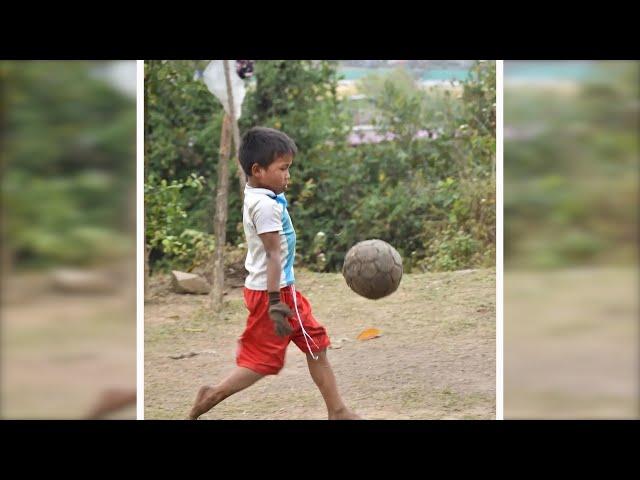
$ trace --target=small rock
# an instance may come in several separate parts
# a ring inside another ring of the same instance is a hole
[[[69,269],[56,269],[51,274],[51,280],[54,289],[61,291],[72,293],[109,293],[116,290],[117,284],[111,276],[104,272],[87,270]]]
[[[343,347],[344,346],[343,343],[352,341],[352,339],[345,337],[343,337],[339,339],[331,344],[329,348],[334,349],[339,349]]]
[[[462,275],[471,273],[476,272],[476,269],[467,269],[463,270],[459,270],[454,272],[455,274]]]
[[[208,294],[212,288],[205,278],[199,275],[178,271],[172,271],[172,286],[177,293]]]

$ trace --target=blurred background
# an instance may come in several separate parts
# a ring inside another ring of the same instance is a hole
[[[640,63],[636,61],[504,61],[504,418],[637,418],[640,414],[638,296],[638,223]]]
[[[135,226],[136,92],[136,61],[4,61],[0,63],[1,161],[2,245],[0,417],[5,418],[84,418],[95,415],[135,418],[136,354]]]

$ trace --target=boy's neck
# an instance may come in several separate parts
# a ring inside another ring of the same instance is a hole
[[[269,190],[271,190],[271,189],[265,186],[259,185],[255,185],[249,178],[247,181],[247,185],[251,188],[261,188]]]

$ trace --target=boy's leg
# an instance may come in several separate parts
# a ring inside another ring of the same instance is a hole
[[[104,416],[127,406],[134,405],[136,404],[136,389],[130,389],[126,390],[122,389],[114,389],[103,392],[96,405],[91,410],[89,414],[84,418],[91,419],[98,419],[104,417]]]
[[[212,408],[226,398],[248,387],[265,376],[245,367],[236,367],[231,374],[215,386],[205,386],[201,387],[197,395],[193,406],[189,414],[188,418],[194,420]]]
[[[339,394],[335,378],[326,354],[326,350],[322,350],[321,352],[317,353],[318,359],[315,361],[309,353],[306,354],[309,371],[315,383],[319,389],[325,401],[327,407],[329,419],[360,419],[359,416],[347,408]]]

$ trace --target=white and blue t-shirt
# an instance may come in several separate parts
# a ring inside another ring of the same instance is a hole
[[[295,253],[296,235],[287,208],[287,202],[283,194],[277,195],[269,189],[251,187],[247,184],[244,191],[243,223],[248,249],[245,266],[248,272],[245,282],[245,287],[254,290],[267,290],[267,261],[265,248],[259,235],[263,233],[277,231],[280,235],[282,270],[280,284],[280,289],[295,282],[293,267]]]

